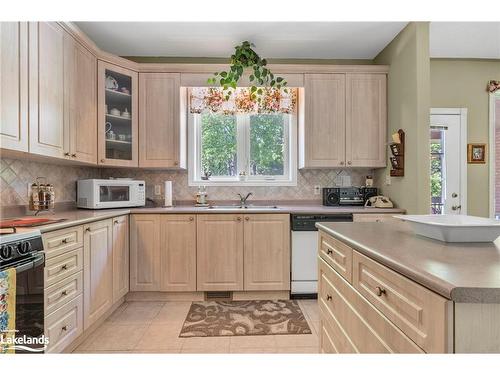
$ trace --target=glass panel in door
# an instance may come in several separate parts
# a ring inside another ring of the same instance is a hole
[[[132,90],[135,89],[132,85],[132,78],[126,75],[107,69],[106,68],[105,74],[105,149],[106,159],[127,160],[132,160],[133,131],[132,122]]]

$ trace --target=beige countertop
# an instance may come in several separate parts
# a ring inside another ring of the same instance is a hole
[[[72,209],[56,211],[55,214],[45,213],[41,214],[37,217],[44,217],[56,219],[66,219],[60,222],[36,227],[30,229],[39,229],[42,233],[56,230],[76,225],[84,224],[121,215],[132,214],[217,214],[225,213],[227,214],[236,213],[261,213],[310,214],[325,214],[346,213],[361,214],[404,213],[406,210],[397,208],[389,209],[368,208],[348,206],[342,207],[329,207],[318,204],[308,204],[298,205],[281,204],[277,203],[278,209],[254,209],[250,208],[238,209],[222,209],[202,207],[196,207],[192,205],[181,205],[170,207],[149,207],[96,210],[78,209]],[[29,230],[29,228],[23,230]]]
[[[441,295],[456,302],[469,303],[500,303],[500,239],[493,243],[446,243],[415,235],[411,230],[408,224],[403,222],[387,223],[367,223],[318,223],[317,227],[347,244],[359,252],[369,257]]]

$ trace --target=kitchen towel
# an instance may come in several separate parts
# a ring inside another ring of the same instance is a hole
[[[14,349],[8,349],[9,345],[8,342],[13,340],[15,335],[16,300],[16,268],[10,268],[0,272],[0,354],[14,353]]]

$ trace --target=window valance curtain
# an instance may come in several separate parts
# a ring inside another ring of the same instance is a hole
[[[488,83],[487,87],[487,91],[491,93],[493,93],[500,89],[500,81],[492,80]]]
[[[203,87],[189,88],[190,113],[202,113],[206,111],[223,114],[274,113],[292,113],[295,109],[297,98],[297,88],[262,88],[262,94],[258,95],[258,98],[252,98],[251,92],[250,88],[238,88],[233,90],[228,100],[225,99],[225,94],[222,88]]]

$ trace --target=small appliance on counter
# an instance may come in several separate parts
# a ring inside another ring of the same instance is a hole
[[[77,207],[89,209],[102,209],[145,206],[146,199],[145,194],[145,182],[141,180],[123,179],[87,179],[77,181]]]
[[[377,188],[373,187],[336,187],[332,188],[322,188],[323,200],[323,206],[361,206],[365,205],[366,201],[370,198],[377,195]]]
[[[206,187],[204,186],[200,186],[198,191],[196,194],[196,202],[195,206],[200,207],[205,207],[209,206],[208,201],[208,195],[206,191]]]
[[[165,181],[164,184],[164,207],[172,207],[173,203],[173,192],[172,181]]]
[[[368,199],[365,204],[365,207],[382,208],[393,208],[394,206],[391,200],[388,198],[384,196],[373,196]]]

